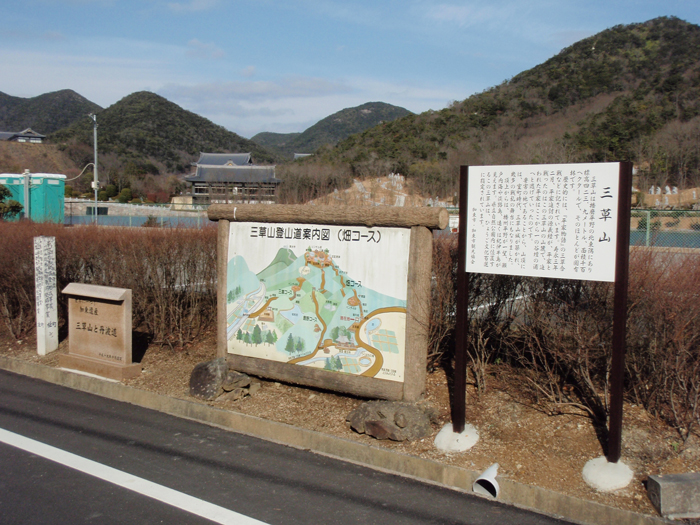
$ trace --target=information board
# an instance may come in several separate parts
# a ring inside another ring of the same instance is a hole
[[[231,223],[229,232],[226,299],[226,336],[228,353],[348,374],[404,382],[405,371],[407,280],[411,229],[403,228],[245,222]]]
[[[468,175],[466,272],[497,274],[613,282],[615,278],[616,237],[617,231],[620,163],[597,163],[593,164],[568,164],[493,166],[470,166]]]

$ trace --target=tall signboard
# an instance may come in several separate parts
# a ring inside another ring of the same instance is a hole
[[[469,167],[467,214],[467,238],[468,248],[466,266],[467,272],[614,282],[614,277],[619,188],[619,163],[579,164]]]
[[[461,167],[460,187],[459,265],[458,282],[457,317],[461,320],[468,318],[469,273],[477,273],[614,282],[615,290],[608,460],[616,463],[620,456],[628,273],[631,188],[632,167],[630,163],[600,163],[596,164],[565,164]],[[453,428],[458,433],[463,431],[465,410],[467,323],[457,323],[455,393],[452,410]]]
[[[219,259],[217,272],[219,277],[219,355],[226,357],[234,368],[252,374],[357,394],[392,399],[417,400],[424,390],[427,347],[427,316],[430,300],[430,269],[432,257],[432,229],[447,227],[448,215],[445,209],[413,209],[266,205],[218,205],[209,208],[210,219],[219,221]]]
[[[391,381],[404,381],[407,284],[410,230],[398,228],[375,228],[325,225],[250,223],[235,223],[230,226],[227,274],[227,353],[258,358]]]

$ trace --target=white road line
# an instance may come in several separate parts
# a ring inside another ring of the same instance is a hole
[[[266,525],[265,523],[183,493],[146,480],[82,457],[25,437],[0,428],[0,441],[7,444],[127,489],[157,500],[185,511],[205,518],[220,524],[233,525]]]

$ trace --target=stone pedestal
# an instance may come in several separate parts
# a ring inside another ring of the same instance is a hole
[[[141,372],[140,363],[132,363],[132,323],[131,290],[125,289],[76,283],[71,283],[63,291],[69,298],[69,354],[59,356],[59,365],[64,368],[74,369],[112,379],[121,380],[138,376]]]
[[[673,474],[661,476],[655,475],[650,475],[647,484],[648,495],[652,503],[663,517],[671,519],[693,519],[700,518],[700,473],[686,473],[684,474]]]

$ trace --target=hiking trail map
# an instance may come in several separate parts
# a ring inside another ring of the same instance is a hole
[[[410,230],[403,228],[260,223],[232,223],[230,227],[227,272],[226,307],[227,353],[317,368],[329,371],[396,381],[404,381],[407,281]]]

